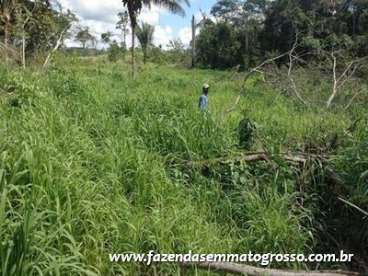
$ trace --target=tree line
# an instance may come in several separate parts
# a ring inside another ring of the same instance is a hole
[[[227,68],[239,65],[249,68],[255,65],[266,57],[284,53],[290,50],[297,39],[297,47],[296,51],[304,54],[304,60],[315,59],[316,57],[322,58],[324,52],[332,53],[332,51],[341,53],[345,56],[359,57],[368,56],[368,0],[362,0],[237,0],[219,0],[212,8],[209,16],[204,15],[200,24],[201,30],[196,39],[196,59],[201,65],[213,68]]]
[[[38,0],[34,1],[26,0],[0,0],[0,36],[2,40],[0,44],[0,53],[8,63],[10,56],[14,59],[26,66],[26,57],[31,56],[36,56],[41,53],[46,56],[44,65],[49,61],[52,53],[59,49],[65,39],[71,35],[70,30],[73,22],[77,20],[76,16],[69,10],[64,11],[58,3],[52,5],[50,0]]]

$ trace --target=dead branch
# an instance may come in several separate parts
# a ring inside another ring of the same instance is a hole
[[[243,80],[241,90],[232,107],[226,110],[226,113],[229,113],[233,111],[236,107],[240,101],[241,96],[244,94],[245,90],[245,85],[250,76],[257,72],[262,73],[264,73],[259,69],[261,68],[265,65],[273,62],[289,54],[289,52],[287,52],[273,58],[267,59],[257,66],[251,69],[245,76]]]
[[[294,93],[299,100],[305,105],[309,105],[308,104],[301,96],[298,90],[294,80],[292,76],[292,71],[294,59],[300,59],[294,55],[295,50],[298,45],[298,34],[296,34],[295,42],[294,43],[291,50],[289,52],[289,65],[288,74],[288,78],[291,84],[291,87],[294,92]]]
[[[68,29],[69,28],[65,28],[60,34],[55,46],[49,53],[47,56],[43,65],[43,68],[46,68],[51,58],[52,54],[58,50],[62,43],[64,36]]]
[[[242,264],[221,262],[184,262],[179,264],[185,267],[190,267],[194,266],[198,268],[203,269],[214,271],[218,271],[236,274],[251,276],[351,276],[360,275],[354,272],[340,271],[291,271],[272,269],[260,268],[252,266]]]
[[[249,153],[245,155],[244,154],[234,157],[230,157],[232,158],[226,157],[213,159],[197,161],[187,161],[186,165],[195,167],[198,166],[205,166],[211,164],[221,163],[238,162],[253,162],[264,161],[269,162],[273,158],[281,158],[286,161],[299,164],[306,164],[310,160],[319,158],[325,160],[329,158],[327,156],[310,154],[300,153],[292,153],[288,152],[276,154],[271,155],[266,152],[257,152],[253,153]]]
[[[332,59],[333,62],[332,67],[332,79],[333,81],[332,92],[327,102],[327,108],[331,108],[330,107],[339,90],[344,86],[347,81],[351,80],[351,79],[355,73],[357,68],[358,68],[358,64],[362,62],[368,58],[367,56],[349,62],[348,64],[340,76],[337,76],[337,57],[334,50],[333,49],[330,55]]]
[[[356,205],[340,197],[338,197],[339,200],[348,205],[354,208],[359,211],[366,216],[368,216],[368,212],[362,209]]]
[[[333,61],[332,74],[333,72],[333,84],[332,93],[329,98],[327,102],[327,108],[329,108],[333,100],[337,94],[338,82],[338,80],[336,74],[337,59],[333,50],[331,53],[331,57]]]

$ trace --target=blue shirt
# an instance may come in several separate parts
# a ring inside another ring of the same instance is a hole
[[[204,94],[202,94],[199,99],[199,108],[203,111],[207,110],[208,109],[208,105],[209,101],[208,100],[208,96]]]

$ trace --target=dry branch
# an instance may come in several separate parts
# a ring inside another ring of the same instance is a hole
[[[206,160],[194,161],[188,161],[186,164],[190,166],[203,166],[211,164],[221,163],[236,162],[240,162],[242,161],[247,162],[270,161],[274,157],[281,158],[286,161],[289,162],[301,164],[305,164],[308,160],[317,159],[321,159],[325,160],[329,158],[327,156],[311,154],[301,153],[292,153],[288,152],[276,154],[270,154],[266,152],[256,152],[254,153],[249,153],[240,155],[233,157],[226,157]]]
[[[49,53],[47,56],[43,65],[43,68],[46,68],[50,60],[53,53],[57,51],[62,44],[64,37],[65,33],[67,32],[68,28],[65,28],[60,34],[55,46],[54,47]]]
[[[231,108],[227,109],[226,113],[229,113],[233,111],[239,103],[241,97],[243,93],[244,95],[245,86],[246,82],[250,76],[257,72],[263,73],[260,71],[260,67],[261,68],[265,65],[275,61],[289,54],[290,51],[287,52],[273,58],[267,59],[257,66],[251,69],[245,76],[242,83],[242,87],[240,92],[233,105]]]
[[[298,35],[296,35],[296,38],[291,50],[289,52],[289,59],[288,78],[290,82],[291,86],[291,87],[295,94],[298,99],[305,105],[309,104],[301,97],[301,96],[298,90],[295,82],[293,77],[292,76],[292,72],[293,64],[294,60],[299,60],[299,58],[295,55],[294,54],[295,51],[297,46],[298,46]]]
[[[338,197],[339,200],[348,205],[354,208],[366,216],[368,216],[368,212],[364,210],[358,206],[340,197]]]
[[[366,56],[349,62],[344,70],[339,77],[338,75],[337,77],[337,57],[335,53],[335,51],[332,51],[330,55],[332,60],[332,79],[333,81],[332,92],[326,104],[329,109],[332,103],[339,91],[345,84],[348,81],[352,78],[358,66],[358,64],[366,60],[368,57]]]
[[[235,274],[245,275],[250,276],[351,276],[360,275],[354,272],[340,271],[289,271],[273,269],[260,268],[252,266],[242,264],[221,262],[202,262],[198,263],[188,262],[180,263],[180,265],[187,267],[194,266],[198,268],[207,270],[225,272]]]

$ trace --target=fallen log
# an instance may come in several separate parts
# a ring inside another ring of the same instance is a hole
[[[195,161],[185,161],[185,165],[194,168],[198,167],[207,168],[212,165],[221,164],[225,165],[231,162],[250,162],[248,163],[257,162],[270,162],[274,159],[281,159],[294,165],[302,166],[303,168],[311,161],[318,161],[326,163],[330,160],[332,156],[320,154],[300,153],[302,152],[297,153],[287,152],[275,154],[270,154],[266,152],[254,152],[252,153],[243,154],[231,157],[224,157],[212,159]],[[328,166],[326,166],[324,171],[326,179],[331,183],[339,186],[343,185],[343,181],[339,175],[332,169]]]
[[[230,273],[251,276],[356,276],[360,273],[339,270],[335,271],[290,271],[274,269],[262,268],[241,264],[236,263],[218,262],[184,262],[179,265],[186,267],[196,267],[200,269]]]
[[[288,152],[276,154],[270,154],[266,152],[257,152],[255,153],[251,153],[243,154],[233,157],[225,157],[205,160],[195,161],[187,161],[186,164],[190,166],[201,166],[219,163],[238,162],[244,161],[245,162],[251,162],[266,161],[268,162],[272,160],[272,158],[280,158],[286,161],[294,163],[304,164],[310,160],[317,159],[327,160],[329,156],[312,154],[302,153],[292,153]]]

